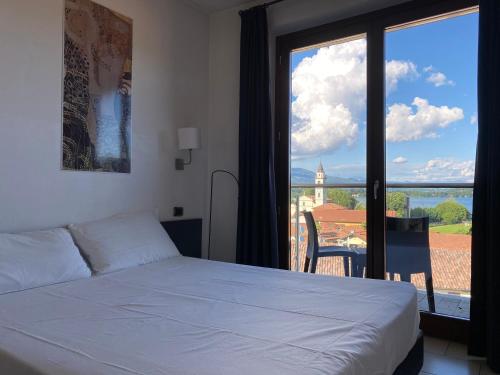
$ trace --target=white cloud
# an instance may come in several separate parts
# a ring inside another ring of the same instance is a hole
[[[352,146],[357,140],[359,131],[358,124],[354,122],[351,113],[348,108],[339,103],[335,108],[326,104],[319,104],[312,107],[306,120],[297,122],[293,127],[292,140],[292,154],[297,155],[315,155],[327,151],[337,149],[343,145]]]
[[[450,80],[447,79],[446,75],[440,72],[435,72],[437,73],[432,73],[427,79],[427,81],[433,84],[434,84],[434,86],[438,87],[446,85],[454,86],[455,85],[454,81]]]
[[[471,115],[470,120],[470,124],[472,125],[476,125],[478,124],[478,120],[477,113],[473,113],[475,114]]]
[[[294,100],[291,106],[292,122],[291,153],[293,158],[311,157],[326,153],[330,153],[344,146],[352,146],[357,142],[360,132],[360,125],[365,121],[366,115],[366,41],[362,39],[320,48],[314,56],[304,58],[292,72],[292,93]],[[387,62],[387,73],[388,87],[394,90],[397,86],[398,80],[416,75],[416,65],[408,61],[393,61]]]
[[[328,47],[320,48],[314,56],[303,59],[292,73],[292,95],[296,97],[291,106],[292,116],[292,153],[293,157],[313,156],[338,149],[344,145],[349,146],[355,144],[358,138],[359,130],[359,122],[363,120],[362,116],[366,101],[366,40],[357,40],[351,42],[333,45]]]
[[[395,164],[404,164],[408,162],[407,158],[400,156],[399,156],[394,159],[391,161]]]
[[[386,119],[386,139],[393,142],[410,141],[426,138],[436,138],[438,135],[437,130],[448,127],[448,125],[464,118],[463,109],[456,107],[450,108],[447,106],[436,106],[430,105],[426,99],[415,97],[412,104],[416,109],[416,111],[411,107],[401,103],[397,103],[390,106]]]
[[[418,78],[419,74],[418,74],[416,65],[413,62],[409,61],[392,60],[386,62],[386,87],[387,93],[391,92],[397,89],[397,84],[399,80],[404,79],[413,79]]]
[[[436,70],[432,65],[424,68],[424,72],[428,73],[428,77],[427,77],[426,81],[432,84],[436,87],[446,86],[444,85],[454,86],[455,82],[451,80],[449,80],[445,74]]]
[[[414,170],[416,176],[415,178],[420,181],[449,181],[472,182],[474,178],[475,162],[472,160],[457,160],[453,158],[437,158],[430,160],[423,166]]]

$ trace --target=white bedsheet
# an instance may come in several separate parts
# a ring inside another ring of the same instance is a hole
[[[165,374],[391,374],[416,342],[419,320],[415,287],[406,283],[331,277],[251,267],[180,257],[96,277],[14,293],[0,295],[0,374],[16,375]]]

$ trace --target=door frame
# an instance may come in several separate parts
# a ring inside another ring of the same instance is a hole
[[[384,44],[386,28],[450,13],[478,6],[478,0],[413,0],[402,4],[361,15],[276,37],[275,106],[275,167],[278,221],[279,266],[283,269],[290,269],[290,229],[289,225],[290,209],[290,164],[289,160],[290,144],[289,110],[290,96],[290,53],[295,50],[365,33],[367,41],[367,148],[366,152],[367,226],[367,277],[385,279],[385,190],[386,186],[385,165],[385,76],[384,68],[385,52]],[[435,322],[449,321],[457,329],[462,330],[458,334],[462,339],[467,336],[468,320],[422,312],[422,318],[431,332],[441,325]],[[378,181],[380,194],[374,199],[374,185]],[[444,336],[436,331],[435,335]]]

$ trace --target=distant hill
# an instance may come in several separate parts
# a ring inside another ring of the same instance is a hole
[[[302,168],[291,168],[291,184],[315,184],[315,172]],[[344,178],[336,176],[327,176],[327,183],[333,183],[337,184],[346,183],[360,183],[365,182],[361,179],[349,178]]]
[[[291,171],[291,183],[294,184],[313,184],[315,181],[315,172],[302,168],[292,168]]]

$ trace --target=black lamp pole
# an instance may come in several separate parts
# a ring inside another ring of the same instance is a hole
[[[209,219],[209,226],[208,231],[209,229],[208,238],[208,246],[207,257],[210,261],[211,239],[211,233],[212,213],[213,191],[214,177],[215,174],[220,173],[224,173],[229,175],[233,178],[237,185],[239,191],[239,182],[236,176],[232,173],[226,170],[221,169],[217,169],[213,171],[212,170],[211,177],[210,198]]]

